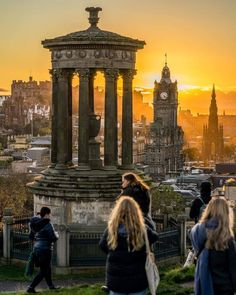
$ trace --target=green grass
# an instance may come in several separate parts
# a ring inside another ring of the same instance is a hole
[[[160,268],[160,274],[161,280],[157,292],[158,295],[189,295],[193,293],[193,288],[185,288],[181,286],[182,283],[189,282],[193,281],[194,277],[194,267],[187,268],[175,267]],[[104,295],[105,293],[101,291],[99,283],[94,285],[81,285],[75,286],[71,288],[64,288],[59,290],[51,291],[42,290],[41,294],[50,295],[54,294],[67,295]],[[0,266],[0,281],[6,280],[11,281],[27,281],[22,275],[25,269],[14,266]],[[59,279],[88,278],[101,277],[105,274],[100,272],[99,273],[71,275],[63,276],[54,276],[55,279]],[[9,294],[26,294],[23,292],[0,292],[0,294],[8,295]]]
[[[28,280],[24,277],[24,268],[16,266],[10,265],[0,265],[0,281],[20,281],[20,282]]]
[[[69,288],[65,288],[57,290],[49,291],[43,290],[42,292],[36,291],[40,294],[51,295],[55,294],[58,295],[104,295],[105,293],[101,290],[100,285],[94,285],[90,286],[86,285],[80,285],[82,286],[77,286]],[[27,294],[24,292],[0,292],[0,294],[8,295],[19,294]]]
[[[32,279],[24,276],[25,270],[25,268],[21,266],[9,265],[0,265],[0,281],[15,281],[24,282],[29,281]],[[94,271],[90,270],[89,272],[84,272],[80,274],[59,275],[53,274],[53,278],[57,280],[75,279],[82,278],[80,279],[93,278],[99,278],[104,279],[105,275],[103,271]],[[37,271],[36,269],[35,274]]]
[[[180,285],[181,283],[190,282],[194,280],[194,267],[187,268],[183,268],[179,266],[180,267],[172,268],[168,267],[168,269],[161,270],[160,273],[160,279],[161,277],[160,283],[158,287],[157,294],[160,295],[183,295],[192,294],[193,292],[193,288],[184,288]]]
[[[194,266],[190,267],[182,268],[177,268],[170,270],[164,274],[164,280],[168,281],[166,282],[171,282],[179,284],[179,283],[183,283],[191,281],[195,280],[194,279]]]

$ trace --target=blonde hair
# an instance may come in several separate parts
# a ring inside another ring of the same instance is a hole
[[[125,179],[130,182],[130,185],[133,186],[138,184],[139,185],[144,189],[149,190],[149,186],[145,183],[141,177],[134,173],[128,172],[124,174],[123,174],[122,178]]]
[[[118,243],[118,231],[119,225],[124,224],[127,234],[127,239],[128,251],[140,250],[144,244],[144,237],[145,225],[143,216],[141,211],[137,203],[131,198],[127,196],[123,196],[119,198],[112,212],[108,222],[108,247],[113,250],[117,249]]]
[[[210,219],[214,219],[218,222],[218,226],[214,229],[207,229],[207,234],[206,249],[215,249],[219,251],[222,251],[228,248],[228,242],[231,237],[234,237],[233,226],[234,220],[234,216],[232,208],[229,205],[227,201],[224,197],[213,196],[212,199],[207,206],[199,222],[204,223]]]

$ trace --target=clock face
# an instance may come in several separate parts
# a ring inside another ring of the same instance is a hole
[[[164,100],[167,99],[168,95],[167,92],[163,92],[160,94],[160,98]]]

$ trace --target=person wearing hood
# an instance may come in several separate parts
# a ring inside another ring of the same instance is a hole
[[[201,209],[205,209],[206,205],[210,202],[211,198],[211,183],[207,181],[205,181],[201,183],[200,190],[200,196],[197,196],[192,203],[189,214],[190,218],[195,220],[195,223],[197,223],[201,216],[203,210]]]
[[[155,230],[155,224],[152,219],[150,213],[150,191],[149,187],[139,176],[134,173],[133,173],[127,172],[129,173],[125,173],[122,177],[122,191],[118,198],[122,196],[129,196],[133,198],[136,201],[140,208],[143,214],[145,221],[145,222],[148,226],[154,230]]]
[[[145,270],[146,251],[144,234],[146,230],[150,245],[158,240],[158,234],[145,225],[143,215],[137,203],[132,197],[124,196],[118,199],[109,219],[108,223],[108,227],[105,231],[99,243],[100,248],[107,254],[108,254],[106,271],[107,285],[110,295],[143,295],[147,294],[148,283]]]
[[[198,259],[195,271],[194,286],[195,295],[233,295],[236,290],[236,247],[233,230],[233,222],[234,220],[233,211],[224,197],[212,197],[212,198],[205,210],[199,222],[191,229],[190,236],[193,248]]]
[[[53,226],[50,221],[50,216],[51,212],[50,208],[46,207],[42,207],[38,215],[32,218],[30,222],[30,232],[29,236],[33,243],[33,253],[38,265],[40,269],[38,274],[34,278],[27,290],[27,293],[36,293],[35,288],[45,277],[45,279],[49,289],[58,289],[54,285],[52,281],[51,272],[51,260],[52,256],[53,244],[58,240],[58,235],[55,231]]]

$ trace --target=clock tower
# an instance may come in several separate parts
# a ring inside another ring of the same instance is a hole
[[[155,179],[162,179],[178,172],[183,166],[182,148],[183,146],[183,130],[177,123],[178,94],[177,81],[173,82],[171,80],[170,70],[167,64],[167,59],[162,70],[161,78],[160,82],[154,81],[153,103],[154,115],[153,122],[150,129],[149,143],[146,146],[146,163],[148,166],[149,174]]]
[[[168,126],[177,127],[177,114],[178,100],[177,81],[172,82],[170,76],[170,70],[168,66],[166,60],[162,73],[161,79],[159,83],[155,81],[154,84],[154,95],[153,99],[154,115],[154,122],[158,120],[162,121],[163,126]]]

